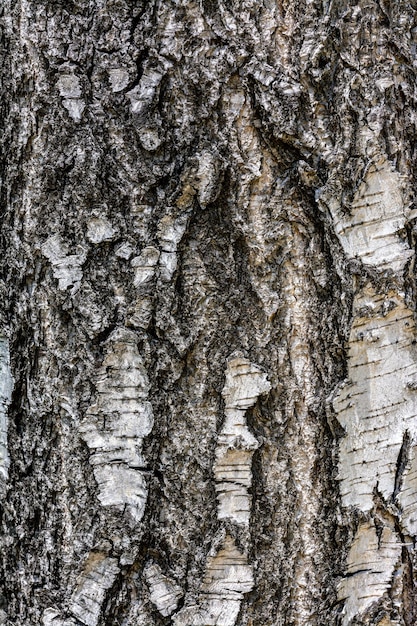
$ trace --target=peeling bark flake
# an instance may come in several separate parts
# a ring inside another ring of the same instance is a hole
[[[137,348],[135,333],[124,329],[118,329],[107,340],[106,355],[97,376],[96,384],[97,394],[96,403],[89,408],[87,416],[80,427],[80,431],[91,452],[90,460],[98,486],[98,498],[103,506],[114,506],[123,511],[126,506],[135,521],[140,521],[143,516],[147,495],[147,488],[143,473],[144,463],[141,452],[143,438],[151,432],[153,424],[153,413],[151,404],[148,400],[149,380]]]
[[[13,380],[10,367],[10,360],[9,341],[5,338],[0,338],[0,496],[4,495],[6,488],[10,461],[8,447],[8,408],[11,401],[13,386]]]

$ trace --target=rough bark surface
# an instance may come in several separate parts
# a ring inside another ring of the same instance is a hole
[[[349,626],[412,626],[417,620],[415,539],[417,534],[417,387],[415,245],[417,15],[414,1],[340,0],[3,0],[1,7],[1,212],[0,423],[1,623],[10,626]]]

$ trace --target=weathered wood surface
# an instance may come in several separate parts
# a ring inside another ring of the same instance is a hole
[[[415,250],[417,8],[414,2],[298,0],[123,0],[105,1],[4,0],[1,4],[1,88],[0,459],[1,587],[0,622],[9,626],[209,626],[413,626],[417,620],[415,537],[417,533],[417,388]]]

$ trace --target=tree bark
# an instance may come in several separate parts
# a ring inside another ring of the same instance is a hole
[[[103,0],[99,1],[2,0],[1,169],[0,472],[2,624],[56,626],[323,626],[334,625],[410,626],[416,624],[417,446],[417,387],[415,254],[416,12],[413,1],[277,0]]]

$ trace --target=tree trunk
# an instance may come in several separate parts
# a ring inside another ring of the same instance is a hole
[[[347,625],[412,626],[417,620],[414,541],[417,534],[417,378],[414,269],[416,89],[416,12],[410,2],[325,0],[89,0],[2,0],[2,188],[0,391],[1,623],[11,626],[312,626]]]

